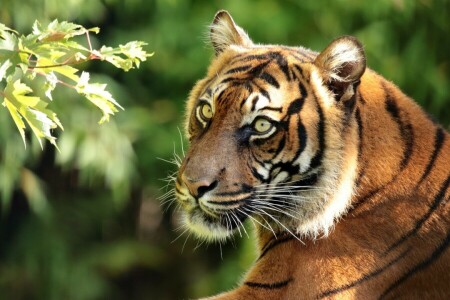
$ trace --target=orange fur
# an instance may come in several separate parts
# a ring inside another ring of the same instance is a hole
[[[212,27],[215,31],[212,37],[217,53],[205,79],[198,82],[192,91],[187,106],[186,130],[191,142],[190,148],[180,168],[176,184],[178,198],[186,213],[186,222],[200,236],[210,239],[224,239],[239,227],[244,219],[249,219],[256,226],[260,255],[238,288],[208,299],[378,299],[417,298],[448,299],[450,295],[450,253],[448,246],[450,238],[449,190],[450,178],[450,135],[429,119],[419,106],[406,96],[393,84],[367,68],[362,47],[354,38],[346,37],[336,40],[320,54],[301,48],[253,44],[226,12],[219,12]],[[266,132],[257,132],[254,124],[259,117],[270,121],[272,127]],[[213,112],[212,118],[206,119],[198,112],[204,105],[209,105]],[[226,34],[217,41],[219,32]]]

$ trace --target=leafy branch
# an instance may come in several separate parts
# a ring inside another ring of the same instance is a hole
[[[52,92],[58,86],[71,89],[88,100],[100,109],[103,115],[99,123],[107,122],[110,116],[122,108],[106,89],[106,84],[91,83],[89,73],[84,71],[79,75],[80,71],[76,66],[82,63],[94,60],[107,61],[116,67],[126,71],[139,66],[141,62],[152,55],[143,50],[146,43],[139,41],[132,41],[114,48],[103,45],[100,49],[93,49],[90,40],[90,33],[99,34],[99,28],[87,29],[80,25],[68,22],[59,22],[55,20],[44,29],[36,20],[33,26],[31,34],[24,36],[0,23],[0,97],[3,101],[2,105],[8,110],[21,135],[26,147],[25,131],[28,126],[38,139],[42,147],[41,138],[45,138],[56,147],[56,139],[52,134],[52,130],[59,128],[64,130],[62,125],[55,112],[49,108],[49,104],[53,101]],[[40,97],[26,82],[34,81],[37,76],[43,79],[43,85],[38,87],[43,89],[45,97]],[[85,35],[87,47],[75,41],[75,37]]]

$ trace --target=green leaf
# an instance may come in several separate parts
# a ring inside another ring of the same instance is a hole
[[[46,80],[44,85],[45,89],[45,95],[51,100],[53,100],[51,92],[56,88],[56,84],[58,83],[58,79],[55,74],[54,72],[49,72],[49,73],[45,75]]]
[[[55,113],[46,107],[53,100],[52,91],[59,85],[73,89],[91,102],[101,110],[103,115],[99,123],[107,122],[110,116],[115,114],[119,108],[123,109],[106,89],[106,84],[89,82],[89,76],[88,72],[83,72],[81,77],[77,75],[78,71],[77,64],[93,60],[100,60],[107,61],[117,67],[127,71],[140,65],[140,63],[152,55],[143,50],[144,42],[134,41],[115,47],[102,46],[100,50],[93,50],[89,38],[90,33],[99,33],[99,28],[93,28],[87,29],[80,25],[70,22],[54,20],[47,26],[42,26],[37,20],[33,25],[31,34],[25,36],[21,35],[0,23],[0,83],[6,78],[6,88],[0,95],[4,98],[3,104],[9,111],[25,143],[25,132],[27,125],[38,139],[40,144],[42,136],[54,144],[56,139],[52,134],[52,130],[58,127],[63,128]],[[38,77],[44,80],[38,82],[45,95],[42,99],[36,96],[31,88],[23,82],[35,81]],[[89,48],[71,39],[81,35],[86,35],[86,42]]]
[[[26,128],[21,116],[20,115],[17,110],[17,107],[15,106],[5,98],[3,105],[4,106],[7,108],[17,127],[24,143],[25,147],[26,147],[25,133],[24,130]]]
[[[46,108],[48,104],[40,99],[39,97],[29,95],[33,90],[18,79],[11,84],[11,81],[8,82],[4,92],[4,100],[3,105],[7,107],[21,135],[24,142],[26,144],[24,132],[25,126],[23,119],[25,120],[37,138],[42,148],[43,147],[40,139],[43,137],[50,141],[54,146],[56,139],[51,133],[51,130],[57,127],[63,129],[62,125],[54,112]]]
[[[46,73],[47,74],[52,72],[56,72],[76,82],[80,79],[78,75],[75,74],[79,71],[75,68],[68,65],[57,65],[53,62],[47,58],[42,57],[37,60],[36,65],[36,66],[33,71],[36,72]]]
[[[0,62],[3,62],[9,59],[13,65],[19,62],[20,62],[20,60],[19,53],[17,52],[19,41],[18,37],[14,34],[9,32],[3,32],[1,33],[0,44]]]
[[[18,34],[17,31],[14,30],[1,23],[0,24],[0,35],[1,37],[1,33],[5,31],[14,32],[16,34]]]
[[[123,109],[116,101],[109,92],[105,90],[107,84],[103,84],[93,83],[94,84],[89,83],[90,77],[88,72],[83,72],[80,77],[80,79],[76,86],[76,91],[84,96],[95,105],[102,110],[103,116],[99,122],[100,124],[106,121],[109,121],[109,116],[115,114],[113,113],[118,112],[116,106]]]
[[[140,61],[145,61],[147,57],[153,56],[153,53],[149,54],[141,48],[147,43],[137,41],[133,41],[123,45],[119,45],[119,47],[115,48],[103,46],[99,51],[94,50],[93,54],[97,56],[99,59],[108,61],[115,66],[124,70],[127,71],[131,69],[135,66],[138,68],[140,64]]]
[[[10,67],[13,66],[13,65],[9,59],[7,59],[7,60],[0,64],[0,82],[8,75],[7,72]]]
[[[42,29],[40,23],[36,21],[33,27],[33,34],[37,36],[40,42],[51,42],[58,41],[87,33],[89,31],[97,33],[99,32],[99,28],[85,29],[83,26],[69,22],[64,21],[60,23],[58,20],[54,20],[48,25],[46,29]]]

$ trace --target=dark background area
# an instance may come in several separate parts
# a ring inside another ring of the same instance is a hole
[[[213,52],[207,41],[207,27],[218,9],[227,9],[255,42],[277,44],[300,45],[319,51],[333,39],[342,35],[354,35],[362,41],[366,49],[368,66],[395,83],[448,129],[450,124],[449,73],[450,34],[449,30],[450,8],[449,1],[428,0],[330,1],[268,1],[233,0],[227,1],[171,0],[20,0],[0,0],[0,22],[25,34],[30,32],[35,19],[45,24],[54,19],[71,21],[87,27],[101,27],[100,34],[92,37],[95,46],[124,44],[131,40],[141,40],[149,43],[145,50],[156,53],[137,70],[124,73],[104,63],[96,62],[83,65],[96,80],[108,83],[108,88],[124,109],[107,124],[97,125],[102,113],[71,91],[56,88],[52,104],[66,130],[58,133],[59,152],[47,144],[43,152],[33,136],[26,150],[6,108],[0,108],[0,299],[185,299],[210,295],[234,287],[254,258],[253,237],[239,236],[227,244],[202,244],[188,233],[182,233],[174,206],[162,206],[157,198],[166,191],[164,178],[176,170],[175,165],[163,161],[172,159],[175,153],[181,154],[182,139],[178,130],[183,128],[184,102],[194,82],[204,75]]]

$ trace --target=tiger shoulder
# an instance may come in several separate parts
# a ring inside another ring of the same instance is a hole
[[[450,299],[450,216],[449,212],[450,156],[450,134],[441,126],[433,122],[419,106],[392,83],[366,67],[366,58],[362,44],[354,37],[344,36],[333,41],[320,53],[301,47],[255,44],[226,11],[219,11],[212,22],[210,37],[215,54],[205,77],[195,84],[187,101],[185,129],[190,145],[179,169],[175,183],[175,192],[183,214],[183,222],[201,239],[222,241],[245,230],[243,223],[247,221],[255,226],[259,256],[237,288],[208,299]]]

